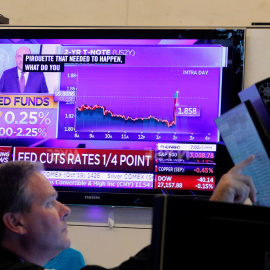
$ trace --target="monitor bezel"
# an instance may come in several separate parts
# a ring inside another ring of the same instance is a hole
[[[233,54],[233,57],[238,57],[237,61],[242,63],[236,67],[232,64],[232,80],[233,82],[230,93],[225,93],[222,90],[222,113],[234,106],[238,103],[238,92],[242,90],[244,79],[244,48],[237,48],[239,45],[239,40],[241,40],[241,45],[245,48],[245,28],[231,27],[220,28],[216,27],[130,27],[113,27],[63,26],[0,26],[0,33],[1,39],[8,38],[26,39],[49,38],[63,38],[74,39],[85,38],[90,39],[104,38],[108,39],[112,38],[117,39],[123,38],[142,39],[172,39],[185,38],[210,39],[220,39],[224,40],[229,39],[235,40],[239,38],[238,43],[233,45],[229,50],[229,54]],[[109,190],[105,192],[102,190],[90,191],[78,188],[73,190],[69,188],[61,188],[55,187],[59,194],[59,200],[67,204],[115,205],[128,206],[152,206],[153,200],[153,196],[161,191],[151,190],[151,192],[147,190]],[[225,168],[221,169],[220,177],[230,164],[230,159],[223,144],[219,143],[220,158],[228,161]],[[209,197],[213,192],[194,192],[187,190],[183,190],[180,195],[190,197],[196,196]],[[233,38],[231,33],[237,33]],[[240,57],[239,50],[243,50]]]

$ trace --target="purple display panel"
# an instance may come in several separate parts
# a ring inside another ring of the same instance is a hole
[[[29,94],[27,95],[16,94],[12,95],[0,95],[0,119],[1,123],[0,130],[0,138],[15,138],[24,139],[28,138],[43,139],[56,138],[58,117],[57,104],[54,100],[53,95],[47,95]]]
[[[73,88],[77,91],[76,104],[76,113],[74,104],[61,104],[59,112],[60,118],[65,120],[59,123],[59,138],[102,139],[143,140],[161,140],[215,142],[219,140],[218,132],[213,120],[219,116],[219,99],[220,101],[222,67],[226,66],[227,50],[221,46],[159,46],[94,46],[90,47],[68,46],[61,47],[60,54],[67,53],[96,54],[97,52],[107,54],[118,54],[124,47],[127,54],[125,64],[121,65],[65,65],[65,70],[61,75],[60,90]],[[67,119],[70,114],[71,119]]]

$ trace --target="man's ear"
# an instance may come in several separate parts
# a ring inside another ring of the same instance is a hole
[[[26,234],[27,231],[25,227],[24,226],[24,221],[23,217],[21,213],[14,213],[8,212],[3,215],[3,221],[8,230],[9,230],[17,234],[23,235]]]

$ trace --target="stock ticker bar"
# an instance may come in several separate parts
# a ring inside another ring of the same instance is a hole
[[[152,189],[153,185],[154,175],[149,173],[126,173],[104,172],[86,172],[82,171],[78,172],[70,171],[43,171],[44,176],[48,179],[53,186],[85,187],[108,188],[120,188],[143,189]]]
[[[215,184],[215,177],[213,176],[203,177],[191,175],[156,175],[155,178],[155,188],[158,189],[173,189],[194,190],[206,190],[210,191],[214,190]]]
[[[158,144],[155,153],[155,182],[154,189],[191,190],[198,190],[213,191],[215,186],[215,178],[214,174],[215,168],[215,160],[216,144],[211,144],[176,144],[162,143]]]
[[[13,155],[14,160],[25,160],[43,163],[46,169],[43,173],[50,181],[53,186],[87,187],[108,188],[152,189],[193,190],[203,190],[212,191],[215,186],[215,178],[214,174],[215,166],[214,159],[207,163],[207,157],[213,157],[216,150],[216,144],[205,145],[201,144],[168,144],[165,143],[157,145],[158,156],[160,156],[161,150],[164,155],[174,157],[168,163],[166,157],[162,163],[161,160],[155,160],[155,150],[115,150],[93,149],[69,148],[29,147],[15,147]],[[181,163],[178,159],[181,155]],[[175,148],[179,149],[176,152]],[[191,156],[195,158],[188,158]]]

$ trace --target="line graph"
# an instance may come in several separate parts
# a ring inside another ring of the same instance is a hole
[[[173,107],[171,111],[173,120],[169,121],[168,119],[159,118],[151,114],[145,117],[138,117],[130,116],[122,114],[115,113],[111,110],[107,109],[105,106],[99,105],[90,106],[84,105],[77,107],[76,112],[76,128],[82,131],[89,130],[89,126],[93,127],[93,120],[95,123],[95,130],[99,131],[98,123],[102,123],[102,129],[105,125],[106,130],[121,132],[164,132],[169,127],[171,133],[171,129],[175,129],[176,124],[175,107],[177,103],[178,92],[175,92],[174,98]]]
[[[76,100],[74,106],[67,104],[62,104],[59,112],[63,116],[75,114],[74,120],[60,121],[59,126],[59,133],[61,137],[99,139],[110,138],[115,140],[122,139],[139,140],[143,138],[147,140],[157,140],[161,139],[176,140],[183,138],[183,140],[218,140],[219,135],[214,120],[218,116],[220,111],[221,75],[223,64],[221,60],[224,52],[223,47],[211,46],[182,47],[176,46],[142,46],[131,47],[137,54],[127,56],[124,65],[102,65],[98,64],[82,65],[66,65],[64,70],[61,74],[60,88],[64,90],[74,89],[76,93]],[[103,46],[102,49],[111,50],[110,46]],[[65,133],[71,129],[77,133]],[[175,94],[179,90],[176,103]],[[121,49],[125,48],[121,44]]]
[[[216,128],[209,119],[217,116],[218,85],[219,71],[213,70],[210,75],[204,77],[200,76],[192,77],[183,75],[183,68],[173,67],[152,67],[142,66],[138,67],[122,66],[95,66],[91,67],[76,66],[72,67],[66,67],[62,77],[61,84],[63,88],[69,87],[73,84],[76,88],[75,121],[74,127],[77,132],[86,133],[95,133],[104,134],[108,132],[121,133],[129,132],[139,134],[143,133],[156,134],[182,134],[197,138],[202,133],[204,137],[209,133],[213,134],[213,132]],[[66,75],[72,72],[77,73],[76,78],[71,78]]]
[[[81,131],[88,131],[92,130],[100,132],[112,131],[123,132],[163,132],[170,133],[175,128],[174,103],[175,83],[170,80],[164,80],[164,77],[173,76],[171,70],[168,76],[163,68],[141,68],[103,67],[101,68],[97,67],[85,73],[83,69],[79,69],[79,75],[76,108],[76,130]]]

